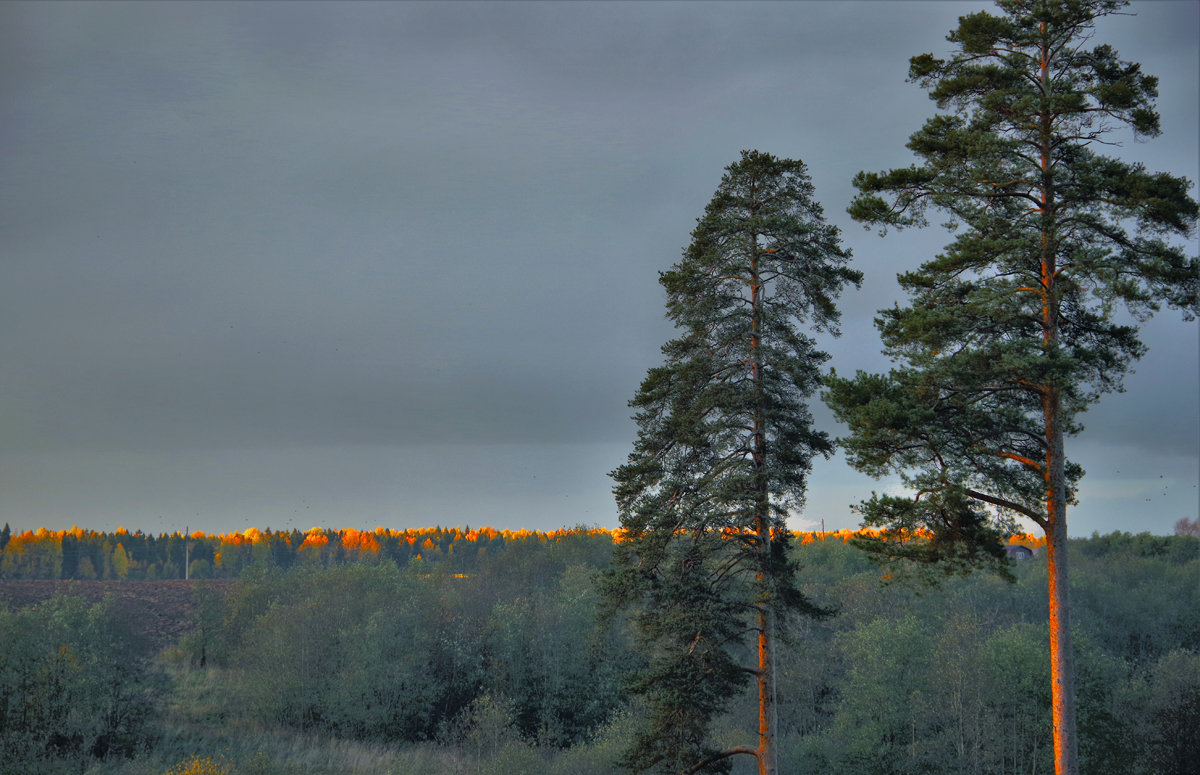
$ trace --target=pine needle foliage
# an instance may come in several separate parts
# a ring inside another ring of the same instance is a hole
[[[630,608],[648,664],[632,686],[650,708],[644,728],[624,762],[631,770],[673,773],[726,771],[732,753],[754,754],[762,771],[773,771],[773,698],[770,692],[774,617],[791,612],[817,616],[827,613],[803,597],[795,582],[796,568],[787,551],[786,515],[802,507],[813,456],[831,454],[831,439],[813,428],[807,400],[821,386],[820,366],[828,357],[800,327],[836,334],[839,314],[834,300],[847,283],[860,283],[862,274],[850,268],[836,228],[825,223],[804,163],[746,150],[726,171],[680,262],[659,277],[668,295],[667,312],[681,334],[662,347],[666,363],[651,369],[630,405],[637,409],[638,436],[627,463],[612,473],[623,533],[605,589],[611,609]],[[711,721],[752,678],[760,685],[760,741],[757,749],[720,749],[708,738]],[[758,657],[751,668],[745,663],[756,639]]]
[[[962,568],[1003,564],[1000,541],[1016,517],[1028,518],[1045,530],[1050,571],[1050,615],[1055,711],[1055,756],[1058,775],[1077,773],[1066,558],[1066,513],[1084,471],[1064,455],[1064,439],[1081,432],[1080,415],[1104,393],[1121,389],[1123,377],[1145,350],[1136,325],[1165,304],[1194,319],[1200,283],[1197,261],[1174,242],[1193,234],[1198,212],[1188,181],[1099,153],[1119,128],[1145,138],[1158,135],[1157,80],[1104,44],[1092,45],[1097,18],[1122,12],[1123,0],[998,0],[1000,14],[970,13],[948,37],[954,52],[944,60],[927,53],[911,59],[909,79],[925,88],[940,110],[907,143],[920,162],[910,167],[856,176],[852,217],[880,228],[924,226],[930,209],[948,216],[957,235],[941,254],[899,277],[910,303],[880,311],[876,324],[897,367],[889,373],[830,379],[826,400],[851,431],[844,442],[851,464],[872,476],[899,472],[916,497],[876,496],[860,506],[867,525],[886,529],[875,551]],[[915,531],[935,536],[918,549],[893,539]]]

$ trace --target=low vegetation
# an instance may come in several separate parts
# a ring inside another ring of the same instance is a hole
[[[635,733],[640,708],[625,682],[641,665],[624,621],[598,622],[594,579],[609,563],[614,542],[605,534],[572,530],[553,540],[511,540],[478,558],[468,574],[448,562],[348,562],[333,566],[248,571],[228,590],[198,584],[183,639],[157,653],[111,605],[62,596],[22,608],[0,608],[0,775],[74,772],[141,775],[293,774],[610,773]],[[796,619],[783,627],[777,684],[782,771],[844,773],[1029,773],[1049,771],[1050,761],[1045,566],[1042,558],[1012,564],[1015,584],[981,573],[946,589],[887,582],[861,551],[839,539],[795,544],[805,593],[838,613],[827,620]],[[1078,645],[1081,757],[1085,772],[1184,775],[1200,756],[1200,588],[1200,538],[1115,534],[1071,542]],[[748,691],[714,727],[722,744],[745,745],[755,734],[739,722],[758,700]]]

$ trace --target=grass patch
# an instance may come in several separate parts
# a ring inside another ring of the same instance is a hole
[[[562,750],[542,748],[514,738],[502,739],[486,751],[435,743],[397,744],[352,740],[255,722],[237,706],[238,671],[217,668],[199,669],[166,664],[171,687],[160,710],[157,734],[150,747],[133,758],[91,763],[81,770],[77,761],[69,771],[90,775],[603,775],[613,771],[612,763],[627,732],[628,716],[621,716],[600,732],[592,744]]]

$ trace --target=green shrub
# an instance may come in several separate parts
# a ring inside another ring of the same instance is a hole
[[[28,772],[39,762],[89,759],[133,754],[146,744],[153,697],[161,688],[161,674],[150,668],[128,626],[119,620],[109,602],[91,605],[79,598],[60,596],[28,610],[0,612],[0,763],[0,772]]]

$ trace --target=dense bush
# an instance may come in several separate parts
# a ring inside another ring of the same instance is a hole
[[[839,615],[821,627],[805,626],[793,641],[800,668],[786,671],[779,686],[791,748],[784,761],[799,770],[838,773],[1029,773],[1050,771],[1049,675],[1044,562],[1038,559],[1014,564],[1015,584],[980,574],[930,590],[880,582],[881,572],[856,563],[850,547],[829,543],[800,549],[813,596],[839,608]],[[1200,557],[1191,549],[1195,539],[1118,535],[1071,542],[1082,771],[1144,775],[1177,771],[1178,762],[1195,761],[1197,697],[1200,630]],[[830,567],[844,568],[847,575],[828,574]]]
[[[621,701],[620,677],[621,656],[611,652],[611,634],[597,627],[592,570],[586,566],[554,567],[539,550],[530,552],[526,575],[513,568],[505,583],[491,575],[453,574],[417,563],[401,569],[389,564],[348,566],[320,571],[300,569],[244,585],[231,601],[218,652],[240,676],[237,700],[250,715],[302,729],[315,729],[352,738],[416,742],[443,738],[481,697],[490,697],[511,709],[513,727],[521,738],[562,747],[585,739],[604,723]]]
[[[35,607],[18,611],[0,610],[0,773],[24,774],[41,770],[56,771],[65,760],[80,761],[135,753],[145,742],[153,697],[164,688],[153,670],[149,668],[129,630],[107,603],[91,605],[76,597],[58,597]]]

